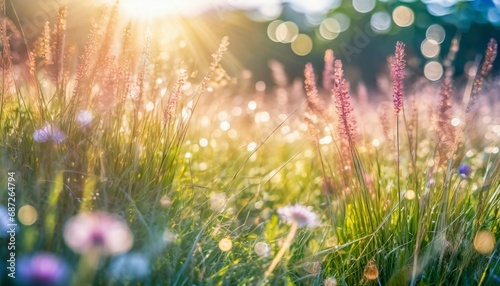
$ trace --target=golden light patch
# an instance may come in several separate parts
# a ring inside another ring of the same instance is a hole
[[[474,239],[473,244],[476,251],[483,254],[490,254],[493,250],[495,246],[496,242],[495,236],[489,231],[485,230],[480,230],[482,231],[477,232]]]
[[[37,221],[38,215],[36,210],[33,206],[29,205],[24,205],[19,209],[18,214],[18,218],[20,222],[24,225],[29,226],[33,224]]]
[[[220,250],[226,252],[230,250],[231,250],[232,246],[232,242],[230,238],[224,238],[220,240],[218,246]]]

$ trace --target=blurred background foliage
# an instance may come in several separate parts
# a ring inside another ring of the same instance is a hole
[[[443,72],[442,63],[448,53],[453,38],[460,39],[460,48],[453,64],[456,76],[460,76],[478,61],[477,55],[483,53],[489,38],[500,38],[500,0],[488,0],[463,1],[455,0],[396,1],[388,0],[274,0],[265,1],[219,0],[193,0],[175,1],[147,0],[141,1],[121,0],[124,15],[131,8],[136,18],[142,8],[147,16],[139,20],[145,24],[138,28],[158,30],[172,39],[191,56],[198,66],[206,66],[210,59],[203,57],[213,50],[222,36],[227,35],[231,38],[230,54],[225,60],[224,68],[233,76],[239,76],[245,70],[251,71],[254,81],[265,81],[269,86],[273,84],[269,61],[273,59],[284,64],[286,74],[291,78],[301,76],[305,62],[312,62],[317,70],[323,68],[323,57],[325,49],[334,49],[335,57],[344,60],[347,76],[354,86],[361,81],[372,87],[376,86],[376,75],[387,70],[386,57],[392,52],[396,40],[403,41],[407,46],[410,74],[424,75],[431,80],[439,80]],[[7,15],[22,31],[28,43],[33,43],[44,25],[45,21],[52,20],[59,5],[69,5],[69,34],[83,46],[89,26],[94,24],[98,15],[96,11],[106,0],[75,1],[71,0],[11,0],[7,2]],[[495,75],[499,65],[495,65]]]

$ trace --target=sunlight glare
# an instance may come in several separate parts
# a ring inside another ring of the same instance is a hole
[[[170,0],[166,1],[150,0],[123,0],[119,2],[124,13],[128,16],[134,18],[148,19],[149,18],[157,18],[165,15],[174,14],[191,15],[199,13],[209,8],[210,2],[199,0]]]

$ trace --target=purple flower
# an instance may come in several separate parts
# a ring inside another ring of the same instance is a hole
[[[46,123],[42,128],[36,130],[33,134],[33,138],[36,142],[41,143],[47,142],[48,141],[52,141],[56,143],[62,143],[66,138],[66,136],[61,130],[54,126],[50,124]]]
[[[117,255],[128,251],[133,246],[133,235],[126,222],[116,215],[103,212],[97,212],[93,213],[82,213],[71,218],[66,224],[64,230],[64,239],[66,243],[71,249],[77,253],[85,253],[93,250],[97,250],[104,255]]]
[[[92,122],[93,118],[93,116],[91,112],[87,110],[82,110],[78,112],[76,117],[76,121],[80,128],[85,128],[89,127]]]
[[[20,285],[54,286],[55,285],[69,285],[70,281],[70,269],[63,261],[53,254],[46,252],[41,252],[28,257],[23,257],[19,260],[18,269],[18,281]]]
[[[4,237],[8,235],[7,231],[10,229],[9,223],[10,224],[11,222],[9,221],[9,217],[10,218],[6,207],[2,205],[0,205],[0,237]]]
[[[463,164],[459,166],[458,171],[459,175],[464,179],[466,179],[470,176],[471,172],[472,171],[470,166],[466,164]]]
[[[278,214],[282,220],[288,223],[297,223],[297,227],[305,227],[303,226],[312,227],[317,226],[319,223],[317,215],[306,207],[299,204],[294,204],[296,205],[282,207],[277,210]]]

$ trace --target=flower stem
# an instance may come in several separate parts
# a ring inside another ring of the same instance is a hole
[[[283,256],[290,246],[295,236],[298,229],[298,225],[297,222],[293,222],[291,226],[291,228],[283,243],[281,248],[271,263],[271,264],[265,273],[265,278],[269,277],[275,268],[282,258]]]
[[[400,173],[400,152],[399,131],[399,117],[400,116],[396,115],[396,137],[397,159],[396,157],[397,163],[397,185],[398,205],[398,210],[399,210],[397,223],[398,225],[402,215],[401,212],[401,194]]]
[[[73,279],[73,285],[90,285],[94,279],[96,274],[101,256],[100,252],[96,249],[92,249],[87,253],[82,256],[78,264],[77,271]]]

